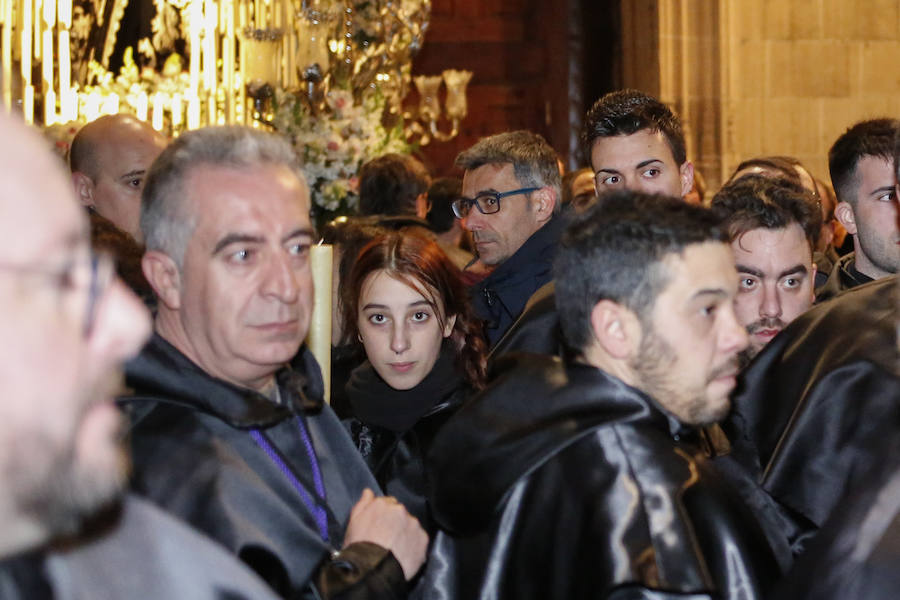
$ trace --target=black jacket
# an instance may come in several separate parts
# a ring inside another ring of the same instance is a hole
[[[339,553],[350,510],[365,488],[379,489],[337,418],[321,400],[322,381],[286,367],[276,374],[282,401],[280,405],[257,393],[211,377],[158,335],[154,335],[146,349],[126,367],[127,382],[135,395],[119,400],[132,417],[131,436],[135,490],[215,539],[247,563],[283,597],[314,598],[313,584],[323,597],[403,597],[407,588],[400,565],[387,550],[369,543],[353,544]],[[322,477],[326,500],[316,504],[324,509],[328,542],[324,540],[307,500],[317,498],[312,462],[301,431],[306,428]],[[298,361],[310,375],[319,371],[308,351]],[[279,456],[285,471],[275,461],[273,454]],[[271,454],[258,440],[267,440]]]
[[[564,227],[564,220],[560,215],[556,215],[527,239],[523,245],[510,257],[496,268],[490,275],[470,288],[470,295],[476,315],[486,321],[485,333],[490,346],[498,341],[521,313],[532,294],[553,278],[552,267],[558,241]]]
[[[879,458],[870,451],[874,440],[891,438],[900,422],[900,377],[898,373],[896,276],[858,286],[800,316],[762,350],[742,374],[725,428],[733,447],[732,456],[757,477],[766,491],[794,514],[800,533],[796,541],[798,551],[830,514],[847,489],[848,473]]]
[[[427,576],[431,587],[444,590],[446,597],[527,599],[641,597],[682,598],[681,594],[696,594],[696,598],[759,598],[779,573],[760,529],[735,493],[719,479],[714,467],[703,458],[698,434],[662,411],[649,397],[594,367],[582,366],[563,367],[559,359],[521,354],[516,366],[500,373],[487,390],[462,408],[437,436],[429,459],[433,483],[432,504],[435,517],[447,534],[438,535]]]
[[[384,492],[398,499],[432,536],[434,529],[426,499],[425,457],[437,432],[462,404],[468,388],[456,370],[455,362],[456,350],[446,341],[441,354],[430,374],[416,386],[408,390],[394,390],[378,376],[368,360],[354,372],[351,380],[346,387],[354,417],[346,421],[354,442]]]
[[[817,303],[833,298],[844,291],[872,281],[871,278],[859,272],[855,268],[855,253],[852,252],[839,258],[833,265],[826,281],[824,285],[816,289],[815,294]]]

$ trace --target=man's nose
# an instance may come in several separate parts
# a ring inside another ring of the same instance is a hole
[[[137,296],[118,279],[114,278],[98,302],[96,317],[90,332],[89,346],[98,359],[111,365],[118,365],[137,354],[149,338],[151,333],[151,320],[149,312]]]
[[[275,297],[286,303],[296,302],[299,296],[300,287],[291,256],[284,252],[275,253],[267,264],[261,288],[264,295]]]
[[[762,291],[763,297],[760,306],[760,316],[766,318],[779,318],[782,314],[781,304],[779,295],[775,285],[762,285]]]

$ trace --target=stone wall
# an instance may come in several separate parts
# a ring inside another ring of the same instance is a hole
[[[836,137],[857,120],[878,116],[900,116],[900,0],[633,0],[623,0],[623,85],[640,87],[672,104],[685,121],[690,155],[715,189],[742,159],[757,155],[778,154],[797,156],[819,177],[828,180],[827,151]]]

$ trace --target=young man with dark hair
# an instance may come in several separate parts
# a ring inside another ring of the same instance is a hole
[[[359,173],[359,214],[364,216],[371,215],[398,216],[412,216],[424,219],[428,211],[427,192],[431,178],[423,164],[411,156],[392,153],[375,158],[362,166]]]
[[[699,428],[725,417],[738,369],[737,355],[747,344],[747,335],[732,311],[738,283],[727,238],[708,210],[675,199],[624,191],[605,195],[564,233],[555,264],[556,301],[565,341],[575,357],[570,361],[535,355],[511,356],[497,364],[496,380],[443,427],[432,448],[433,512],[439,523],[455,537],[439,536],[435,548],[465,558],[458,571],[446,569],[434,576],[456,575],[447,585],[463,598],[529,598],[652,597],[665,592],[700,598],[756,598],[764,594],[777,570],[757,523],[704,457]]]
[[[894,174],[893,144],[900,126],[900,121],[893,119],[873,119],[855,124],[840,136],[829,151],[829,168],[833,185],[838,201],[835,216],[853,237],[854,251],[844,256],[836,263],[826,284],[817,291],[817,299],[821,301],[832,297],[845,290],[869,281],[897,273],[900,268],[900,229],[897,224],[897,204]]]
[[[814,300],[813,291],[816,269],[813,259],[813,243],[820,230],[821,215],[817,208],[808,202],[803,188],[788,181],[755,175],[745,175],[723,187],[714,197],[711,206],[730,238],[739,277],[738,294],[735,303],[736,314],[750,335],[750,345],[743,355],[748,361],[790,322],[809,308]]]
[[[654,98],[639,91],[627,89],[607,94],[599,99],[587,113],[582,137],[586,153],[590,158],[595,177],[595,190],[599,194],[606,190],[624,188],[681,197],[689,193],[693,183],[693,164],[687,159],[685,140],[679,120],[666,105]]]

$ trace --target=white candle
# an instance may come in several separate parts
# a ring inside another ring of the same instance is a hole
[[[116,114],[119,112],[120,100],[118,94],[113,93],[103,99],[101,110],[100,112],[103,114]]]
[[[54,78],[53,75],[53,44],[52,31],[48,29],[44,29],[42,36],[43,41],[42,45],[44,58],[42,62],[42,71],[44,91],[52,91]]]
[[[41,15],[42,5],[41,0],[34,0],[33,7],[33,25],[34,29],[33,34],[34,46],[34,55],[35,59],[40,60],[41,58],[41,19],[39,15]]]
[[[98,118],[100,114],[102,99],[99,93],[95,91],[89,94],[85,100],[85,106],[83,111],[86,121],[90,122]]]
[[[330,402],[331,341],[332,286],[333,256],[332,246],[320,244],[312,247],[310,254],[310,262],[314,287],[314,305],[307,340],[307,345],[315,357],[320,366],[325,386],[325,401]]]
[[[31,85],[32,53],[32,14],[31,7],[27,3],[23,8],[23,13],[21,37],[21,72],[23,79],[23,86],[27,87]]]
[[[60,25],[67,29],[71,27],[72,19],[72,0],[59,0],[58,7],[58,18]]]
[[[59,93],[61,94],[60,101],[68,96],[66,93],[72,85],[72,61],[69,55],[69,34],[68,30],[64,29],[59,32],[59,50],[57,54],[57,63],[59,66]]]
[[[55,0],[43,0],[43,16],[46,27],[51,28],[55,25],[56,15],[56,7]],[[45,45],[45,53],[49,47]]]
[[[152,127],[158,131],[162,131],[164,124],[164,112],[165,98],[163,94],[159,92],[154,94],[152,104],[153,108],[152,121]]]
[[[182,123],[182,96],[178,93],[174,93],[171,99],[171,114],[172,112],[171,120],[173,132]]]
[[[56,121],[56,110],[55,106],[56,102],[56,96],[53,90],[52,89],[45,91],[44,98],[44,126],[53,125]]]
[[[191,92],[188,96],[188,102],[187,129],[197,129],[200,125],[200,100],[196,93]]]
[[[12,14],[12,4],[13,0],[4,0],[2,7],[2,14],[0,16],[3,20],[2,35],[2,63],[3,73],[2,77],[3,95],[3,102],[7,111],[12,107],[12,35],[13,31]]]
[[[196,94],[198,91],[200,72],[200,62],[202,49],[201,45],[200,36],[202,29],[202,16],[200,4],[201,0],[192,0],[190,7],[190,47],[189,70],[189,85],[191,94]]]
[[[235,12],[232,0],[223,0],[223,4],[225,32],[223,39],[223,84],[226,91],[225,95],[226,111],[226,123],[231,124],[235,122],[234,91],[235,29],[234,23],[235,19]]]
[[[146,92],[139,92],[141,93],[137,96],[135,108],[137,118],[142,121],[146,121],[148,116],[148,97]]]

